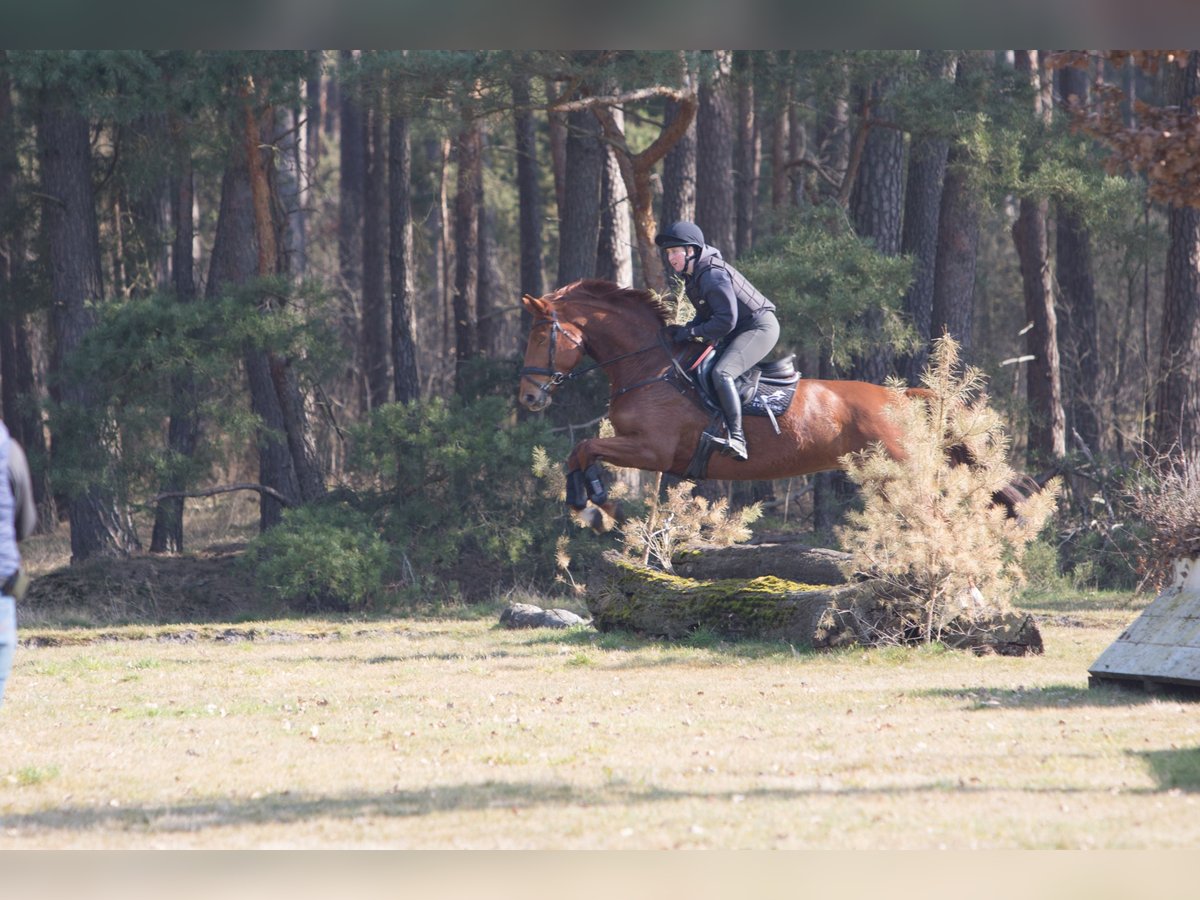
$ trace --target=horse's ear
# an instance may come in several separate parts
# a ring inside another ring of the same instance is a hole
[[[548,305],[546,301],[528,294],[525,294],[522,299],[525,308],[535,317],[544,317],[548,315]]]

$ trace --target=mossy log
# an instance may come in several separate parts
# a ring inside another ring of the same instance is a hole
[[[595,627],[601,631],[624,630],[677,640],[703,627],[730,639],[782,640],[804,649],[825,649],[857,645],[872,646],[886,643],[919,642],[923,626],[909,604],[891,594],[888,587],[878,580],[820,586],[804,584],[766,574],[748,579],[695,580],[644,567],[608,550],[590,580],[587,602]],[[1042,653],[1041,635],[1031,617],[1010,612],[983,622],[952,620],[943,624],[938,637],[946,646],[1007,655]]]
[[[778,578],[808,585],[838,585],[847,582],[839,566],[850,559],[849,554],[825,548],[813,548],[794,542],[733,545],[719,548],[691,545],[676,552],[672,558],[673,571],[682,576],[698,580],[751,579],[763,573],[770,573]]]

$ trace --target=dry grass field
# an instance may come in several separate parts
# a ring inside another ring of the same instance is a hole
[[[582,630],[502,631],[492,619],[350,622],[288,620],[248,624],[25,631],[0,721],[0,837],[7,848],[286,847],[511,848],[1175,848],[1200,846],[1200,722],[1195,705],[1177,699],[1086,688],[1086,668],[1137,610],[1095,606],[1042,616],[1046,655],[1024,660],[896,649],[810,654],[771,644],[664,644]]]
[[[723,643],[701,633],[683,644],[591,631],[507,631],[496,626],[499,607],[456,619],[175,621],[161,609],[110,610],[112,622],[155,611],[159,624],[77,623],[77,613],[36,607],[23,612],[20,646],[0,719],[0,845],[7,849],[79,848],[744,849],[1194,848],[1200,846],[1200,707],[1185,699],[1087,687],[1087,668],[1150,598],[1107,594],[1030,601],[1046,642],[1045,656],[1019,659],[897,648],[807,654],[780,643]],[[62,548],[41,537],[26,556],[45,571],[62,561]],[[215,516],[214,541],[241,538]]]

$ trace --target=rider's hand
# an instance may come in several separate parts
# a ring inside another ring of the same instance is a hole
[[[683,325],[674,324],[666,326],[666,334],[669,339],[678,343],[683,343],[693,340],[695,336],[690,327]]]

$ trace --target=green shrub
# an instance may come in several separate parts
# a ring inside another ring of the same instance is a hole
[[[285,511],[282,522],[251,542],[241,563],[252,569],[254,578],[261,589],[299,608],[314,611],[364,611],[381,598],[385,576],[391,563],[391,553],[367,515],[341,502],[330,502]]]
[[[531,467],[533,447],[548,447],[553,460],[566,457],[565,439],[552,433],[542,417],[517,422],[509,398],[486,396],[471,402],[434,400],[381,406],[364,426],[354,429],[349,465],[351,477],[359,487],[359,504],[370,514],[400,565],[402,589],[411,594],[451,593],[465,600],[487,599],[498,589],[515,583],[552,585],[556,571],[556,553],[565,531],[574,531],[561,502],[549,497]],[[570,553],[580,568],[609,543],[591,537]]]

